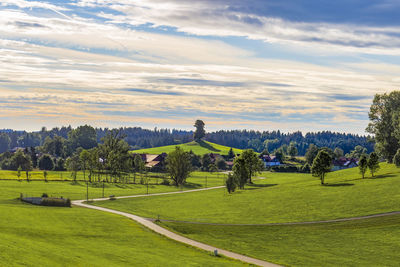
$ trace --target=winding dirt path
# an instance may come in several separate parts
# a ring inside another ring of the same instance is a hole
[[[77,200],[72,202],[73,205],[107,212],[127,217],[156,232],[169,238],[182,243],[211,252],[217,250],[219,254],[248,263],[263,266],[281,266],[275,264],[260,260],[236,253],[211,246],[185,237],[168,230],[154,223],[155,219],[141,217],[136,215],[107,208],[90,205],[83,203],[87,200]],[[276,223],[254,224],[224,224],[216,223],[196,222],[173,220],[164,220],[162,219],[159,221],[209,225],[234,226],[262,226],[285,225],[302,225],[311,224],[328,223],[349,221],[366,219],[371,218],[395,215],[400,213],[400,211],[394,211],[392,212],[383,213],[354,217],[337,219],[314,221],[298,222]],[[217,186],[213,187],[189,190],[158,193],[138,195],[114,197],[117,199],[133,198],[157,196],[195,192],[224,188],[226,186]],[[91,201],[102,201],[109,200],[109,198],[96,198]],[[258,179],[262,179],[265,177],[261,177]]]
[[[151,220],[132,214],[111,209],[90,205],[83,203],[87,200],[76,200],[71,203],[76,206],[98,210],[111,213],[120,215],[129,218],[154,231],[155,232],[174,240],[197,248],[211,252],[218,251],[218,254],[221,254],[227,257],[251,264],[261,266],[272,267],[281,266],[269,262],[250,257],[215,247],[193,240],[177,234],[162,227],[156,224]],[[216,187],[204,188],[191,190],[170,192],[128,196],[115,197],[116,199],[131,198],[165,195],[185,193],[194,192],[223,188],[225,186],[218,186]],[[108,198],[97,198],[92,201],[102,201],[110,199]]]
[[[211,252],[218,251],[218,253],[230,258],[236,259],[244,262],[260,266],[266,266],[270,267],[275,266],[280,266],[275,264],[264,261],[239,254],[229,251],[218,248],[199,242],[193,240],[177,234],[166,229],[142,217],[131,214],[110,209],[101,207],[84,204],[84,199],[79,201],[73,201],[73,204],[77,206],[93,209],[116,214],[124,216],[131,219],[152,230],[155,232],[165,236],[176,241],[198,248]]]

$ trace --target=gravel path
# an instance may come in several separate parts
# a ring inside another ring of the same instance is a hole
[[[152,230],[155,232],[165,236],[176,241],[198,248],[211,252],[218,251],[218,254],[221,254],[227,257],[242,261],[243,262],[260,266],[266,266],[270,267],[281,266],[275,264],[236,253],[218,248],[199,242],[193,240],[177,234],[162,227],[156,224],[151,220],[135,215],[128,213],[110,209],[86,204],[84,202],[87,200],[77,200],[72,202],[73,205],[107,212],[124,216],[131,219]],[[190,190],[170,192],[149,194],[145,195],[138,195],[128,196],[114,197],[117,199],[129,198],[144,197],[175,194],[195,192],[222,188],[225,186],[219,186],[215,187]],[[100,201],[107,200],[110,198],[100,198],[96,199],[93,199],[93,201]]]
[[[218,253],[230,258],[236,259],[244,262],[260,266],[280,266],[275,264],[264,261],[239,254],[229,251],[221,249],[199,242],[193,240],[177,234],[170,231],[142,217],[131,214],[110,209],[101,207],[84,204],[84,199],[79,201],[73,201],[73,204],[77,206],[93,209],[116,214],[124,216],[129,218],[156,232],[169,238],[185,244],[211,252],[218,251]]]
[[[211,252],[217,250],[219,254],[248,263],[263,266],[281,266],[264,261],[229,251],[221,249],[199,242],[193,240],[177,234],[166,229],[154,223],[155,219],[142,217],[128,213],[101,207],[90,205],[83,203],[87,200],[78,200],[72,201],[72,205],[93,209],[116,214],[124,216],[129,218],[158,233],[176,241]],[[165,220],[161,219],[160,221],[196,224],[229,226],[262,226],[285,225],[300,225],[326,223],[340,222],[367,219],[371,218],[395,215],[400,214],[400,210],[391,212],[354,217],[328,220],[300,222],[275,223],[255,224],[224,224],[216,223],[196,222],[173,220]],[[190,190],[159,193],[114,197],[117,199],[133,198],[166,195],[186,193],[203,191],[222,188],[226,186],[217,186],[215,187],[203,188]],[[102,201],[109,200],[109,198],[99,198],[90,200],[94,201]],[[258,177],[258,179],[265,179],[265,177]]]

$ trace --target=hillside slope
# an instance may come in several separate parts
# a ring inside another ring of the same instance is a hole
[[[140,153],[155,154],[168,153],[174,150],[176,146],[177,146],[188,152],[191,150],[196,154],[201,155],[208,153],[214,153],[223,155],[227,155],[231,147],[220,145],[206,141],[201,141],[199,142],[193,141],[185,144],[165,146],[138,150],[133,150],[132,153]],[[238,154],[242,152],[242,150],[233,148],[234,154]]]

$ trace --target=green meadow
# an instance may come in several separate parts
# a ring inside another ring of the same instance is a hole
[[[75,182],[71,180],[65,180],[49,179],[52,172],[49,170],[48,182],[45,182],[42,171],[36,171],[35,179],[30,180],[29,182],[24,179],[17,180],[16,171],[8,171],[0,170],[0,176],[3,177],[0,181],[0,189],[17,198],[21,193],[25,196],[40,196],[46,192],[49,196],[69,198],[73,200],[82,199],[86,199],[87,186],[83,179],[83,174],[79,171],[78,176],[82,179]],[[202,172],[192,172],[185,185],[178,187],[171,185],[162,185],[164,175],[158,174],[159,178],[155,178],[152,173],[147,175],[149,186],[145,181],[140,185],[141,175],[137,174],[136,184],[130,183],[104,183],[104,196],[107,197],[111,195],[119,196],[157,193],[166,192],[190,190],[223,185],[227,174]],[[89,197],[90,199],[103,197],[103,182],[89,183]],[[57,177],[57,175],[68,176],[70,172],[55,172],[53,177]],[[147,176],[143,174],[143,179]]]
[[[345,222],[304,225],[264,226],[226,226],[177,223],[161,223],[161,225],[188,237],[202,242],[257,258],[287,266],[397,266],[400,261],[400,256],[398,252],[400,248],[400,215],[389,216]]]
[[[213,143],[206,141],[201,141],[197,142],[193,141],[188,143],[176,145],[165,146],[145,149],[135,150],[131,153],[137,153],[156,154],[167,153],[172,152],[175,148],[177,146],[187,152],[191,151],[198,155],[203,155],[209,153],[214,153],[224,155],[228,155],[230,147],[225,146]],[[239,154],[243,151],[240,149],[233,148],[233,152],[236,154]]]
[[[319,179],[308,174],[263,172],[264,179],[255,181],[255,185],[247,185],[245,190],[241,190],[229,195],[221,189],[177,195],[156,196],[144,199],[128,199],[98,202],[93,204],[155,218],[159,215],[161,219],[210,223],[253,224],[262,223],[310,221],[352,217],[400,210],[400,171],[393,165],[381,164],[381,168],[376,177],[361,178],[357,168],[329,173],[326,179],[327,185],[321,187]],[[160,222],[161,225],[190,238],[218,247],[287,266],[397,266],[400,259],[397,252],[400,248],[400,215],[387,216],[343,222],[294,225],[217,225],[175,222]]]
[[[3,234],[0,250],[0,262],[7,265],[88,265],[92,266],[149,265],[178,265],[219,266],[241,264],[223,257],[219,258],[164,238],[123,217],[77,207],[67,208],[40,207],[22,203],[16,199],[20,193],[30,196],[40,196],[43,192],[51,196],[78,199],[86,199],[86,183],[80,182],[50,180],[45,182],[38,172],[37,178],[29,182],[25,180],[0,180],[0,230]],[[233,224],[256,224],[282,222],[296,222],[322,220],[360,216],[400,210],[400,170],[393,165],[382,163],[381,168],[375,177],[368,176],[362,180],[357,168],[329,173],[326,178],[326,185],[321,187],[319,179],[308,174],[263,172],[250,186],[229,195],[224,188],[192,193],[97,202],[93,204],[148,217],[184,221]],[[396,253],[400,248],[400,215],[387,216],[353,221],[304,225],[264,225],[260,226],[232,225],[210,225],[175,222],[161,222],[162,226],[193,239],[228,250],[284,265],[306,266],[375,265],[395,266],[400,260]],[[223,185],[226,175],[221,173],[193,172],[184,187],[160,185],[162,179],[150,178],[149,193],[167,192]],[[114,196],[147,194],[147,184],[125,184],[105,183],[104,196]],[[102,183],[89,184],[89,198],[103,197]],[[8,179],[16,172],[0,171]]]
[[[0,265],[5,266],[136,266],[172,266],[183,265],[206,266],[234,266],[243,264],[221,257],[216,257],[208,253],[183,245],[160,236],[124,217],[78,207],[68,208],[33,206],[17,200],[20,192],[27,192],[32,196],[39,196],[46,191],[49,195],[69,197],[73,199],[85,199],[86,185],[57,182],[37,182],[0,181],[0,230],[1,234],[0,251]],[[107,192],[118,195],[126,195],[138,193],[143,193],[143,186],[121,188],[114,186],[107,188]],[[159,191],[172,190],[177,188],[159,186]],[[100,189],[90,188],[90,192],[95,192]],[[98,191],[97,196],[102,194]]]
[[[327,185],[321,187],[319,179],[308,174],[290,173],[272,173],[268,172],[261,174],[265,179],[255,181],[254,185],[247,185],[245,190],[240,190],[230,195],[223,189],[177,195],[157,196],[147,199],[123,199],[111,202],[99,202],[95,204],[119,210],[125,211],[148,217],[156,218],[159,214],[162,219],[202,222],[245,224],[257,224],[264,223],[310,221],[352,217],[400,210],[400,172],[394,165],[382,164],[382,168],[374,178],[361,179],[357,168],[350,169],[329,173],[326,179]]]

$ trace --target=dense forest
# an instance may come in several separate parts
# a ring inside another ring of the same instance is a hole
[[[298,151],[298,155],[305,155],[306,151],[310,144],[314,144],[318,147],[327,147],[333,150],[338,147],[342,149],[345,154],[351,152],[355,146],[359,145],[366,148],[369,154],[374,150],[374,144],[372,138],[368,136],[362,136],[351,134],[337,133],[328,131],[307,133],[304,135],[300,131],[292,133],[282,133],[279,131],[265,131],[261,132],[257,131],[238,130],[226,131],[222,130],[216,132],[208,133],[206,139],[209,141],[228,146],[240,148],[251,148],[258,152],[262,151],[266,148],[270,153],[281,147],[289,146],[291,143],[295,143]]]
[[[233,130],[229,131],[222,130],[219,131],[207,133],[205,139],[212,142],[231,147],[242,148],[251,148],[258,152],[265,150],[272,152],[281,147],[289,146],[292,143],[297,147],[298,155],[305,155],[307,149],[310,144],[314,144],[319,147],[327,147],[333,150],[338,147],[342,149],[345,154],[353,150],[355,146],[359,145],[366,148],[369,153],[374,150],[374,144],[371,137],[351,134],[338,133],[327,131],[303,134],[303,132],[283,133],[276,131]],[[157,129],[151,130],[138,127],[121,128],[125,137],[125,141],[129,144],[131,149],[135,149],[155,147],[184,143],[189,142],[193,140],[193,131],[188,131],[172,129]],[[0,153],[16,147],[37,147],[45,145],[58,136],[67,141],[74,139],[75,132],[71,126],[66,127],[54,128],[48,131],[44,126],[41,131],[33,132],[6,130],[0,130]],[[87,131],[93,128],[93,132],[89,135],[95,135],[97,143],[101,143],[101,139],[111,130],[107,128],[96,128],[89,127],[83,128]]]

